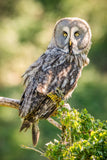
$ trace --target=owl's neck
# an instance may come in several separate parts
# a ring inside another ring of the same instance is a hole
[[[72,60],[72,58],[76,60],[75,61],[76,65],[80,67],[81,68],[88,65],[89,63],[89,57],[88,59],[87,54],[84,53],[80,54],[73,54],[75,53],[70,54],[70,53],[65,51],[65,50],[54,46],[50,46],[50,48],[48,45],[48,50],[55,50],[56,53],[56,51],[59,52],[69,55],[71,58]],[[48,51],[48,53],[49,53],[49,52]]]
[[[80,67],[80,68],[84,68],[83,67],[88,65],[89,63],[89,59],[86,54],[82,53],[84,54],[78,54],[74,55],[76,65]]]

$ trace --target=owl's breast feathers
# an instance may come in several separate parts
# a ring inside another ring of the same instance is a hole
[[[28,120],[28,121],[33,122],[41,118],[47,118],[53,113],[56,108],[58,101],[56,102],[49,96],[51,92],[54,96],[56,93],[56,89],[60,90],[62,94],[64,99],[70,96],[75,87],[77,83],[78,78],[80,77],[81,71],[84,65],[86,65],[87,61],[88,61],[86,56],[84,55],[70,55],[56,48],[52,49],[49,49],[35,62],[30,66],[23,76],[24,78],[24,82],[26,86],[26,88],[22,96],[20,103],[19,113],[21,117],[23,117]]]

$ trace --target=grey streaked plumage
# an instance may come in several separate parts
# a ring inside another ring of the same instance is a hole
[[[35,62],[30,66],[23,76],[24,78],[24,82],[26,86],[26,88],[23,94],[20,103],[19,114],[23,119],[24,117],[24,121],[20,130],[21,132],[21,130],[29,128],[32,123],[33,142],[34,146],[37,142],[39,137],[39,129],[37,125],[38,120],[43,118],[47,118],[52,115],[52,114],[57,108],[57,106],[61,99],[65,99],[69,97],[72,93],[74,89],[75,88],[79,77],[80,77],[83,67],[89,63],[89,59],[87,57],[88,52],[90,48],[91,42],[91,33],[90,29],[88,25],[85,21],[78,18],[64,18],[57,22],[55,27],[54,29],[54,33],[51,41],[45,53]],[[60,100],[56,101],[53,100],[49,94],[56,95],[58,98],[57,90],[61,91],[61,95],[58,96]],[[76,33],[77,35],[79,34],[80,35],[76,37]]]

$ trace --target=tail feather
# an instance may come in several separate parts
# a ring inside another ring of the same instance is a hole
[[[27,121],[29,120],[24,120],[20,129],[20,132],[25,129],[26,132],[27,130],[31,125],[31,122]]]
[[[36,146],[38,142],[40,133],[39,130],[39,128],[37,124],[33,123],[32,126],[32,137],[33,145]]]
[[[29,127],[30,129],[31,123],[32,125],[32,137],[33,145],[36,146],[38,142],[40,133],[39,131],[38,122],[32,123],[27,120],[24,120],[20,129],[20,132],[25,129],[26,132]]]

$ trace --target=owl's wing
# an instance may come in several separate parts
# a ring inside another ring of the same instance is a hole
[[[31,65],[25,73],[24,75],[24,79],[26,87],[26,88],[23,94],[20,104],[19,112],[22,117],[24,117],[29,113],[31,113],[36,106],[37,108],[39,104],[43,102],[46,97],[47,94],[51,92],[55,92],[57,88],[61,90],[67,90],[67,85],[69,89],[69,85],[66,84],[69,83],[68,75],[72,69],[73,61],[73,57],[63,52],[56,50],[50,51],[48,51],[44,54],[35,62]]]
[[[39,56],[41,57],[31,65],[29,67],[26,71],[22,76],[23,77],[25,86],[26,86],[30,83],[28,82],[31,82],[33,77],[34,77],[35,74],[36,76],[36,72],[37,74],[40,69],[43,63],[43,61],[45,58],[45,54],[41,55],[43,56]]]

